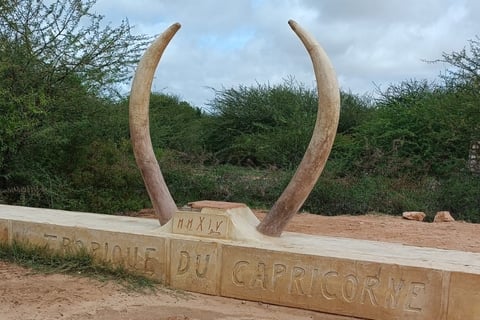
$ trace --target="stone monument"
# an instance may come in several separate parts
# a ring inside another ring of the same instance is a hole
[[[299,209],[310,192],[323,169],[332,145],[338,123],[339,105],[339,91],[334,71],[325,53],[315,40],[294,21],[288,22],[304,45],[312,60],[318,88],[319,110],[316,125],[308,148],[298,169],[288,186],[261,223],[245,204],[208,201],[191,202],[187,208],[178,209],[165,183],[151,146],[148,117],[148,102],[154,71],[166,46],[180,27],[178,23],[171,26],[153,42],[140,62],[133,82],[130,103],[130,129],[136,159],[159,221],[149,219],[0,205],[0,242],[23,241],[44,245],[60,252],[87,250],[96,259],[140,273],[175,288],[208,294],[263,302],[369,319],[415,319],[429,320],[480,319],[480,254],[361,240],[306,235],[281,231]]]

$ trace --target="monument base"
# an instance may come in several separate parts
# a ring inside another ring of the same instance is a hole
[[[375,319],[480,319],[480,254],[457,251],[408,246],[398,244],[330,237],[315,236],[286,232],[279,238],[266,237],[257,232],[255,228],[259,221],[246,205],[209,202],[192,203],[192,209],[179,211],[169,223],[160,227],[157,220],[149,219],[0,205],[0,241],[27,240],[31,243],[48,244],[51,248],[64,252],[81,248],[87,249],[97,259],[119,265],[179,289],[221,296],[258,301],[343,315]]]

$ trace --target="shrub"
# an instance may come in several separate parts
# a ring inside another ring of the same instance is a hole
[[[465,173],[459,173],[439,181],[438,191],[435,197],[436,202],[435,207],[436,210],[447,210],[451,212],[455,219],[478,223],[480,223],[480,177]]]
[[[315,93],[290,79],[281,85],[258,85],[254,87],[242,87],[216,91],[215,99],[210,104],[215,121],[207,136],[207,149],[214,153],[220,162],[229,164],[265,167],[289,168],[299,163],[310,138],[316,117],[317,102]]]

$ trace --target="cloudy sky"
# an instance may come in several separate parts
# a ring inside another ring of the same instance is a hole
[[[314,75],[307,53],[286,22],[292,18],[315,36],[332,60],[342,89],[357,94],[374,93],[376,88],[385,89],[391,84],[410,79],[422,79],[435,80],[446,66],[442,64],[429,64],[424,61],[440,58],[443,52],[457,51],[468,45],[469,40],[480,34],[480,1],[476,0],[200,0],[98,0],[94,10],[105,16],[104,20],[114,25],[127,18],[137,34],[158,35],[175,21],[183,25],[167,49],[157,71],[152,91],[174,94],[196,106],[202,107],[215,97],[211,88],[219,89],[259,83],[278,84],[290,76],[309,87],[314,87]]]

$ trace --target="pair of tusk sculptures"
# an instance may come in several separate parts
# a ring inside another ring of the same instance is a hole
[[[291,19],[288,23],[304,45],[312,61],[317,85],[318,97],[318,110],[316,122],[311,140],[300,164],[288,185],[262,222],[257,226],[257,230],[266,236],[280,236],[283,230],[291,218],[297,213],[312,190],[324,167],[332,147],[338,125],[340,106],[340,96],[335,72],[328,57],[317,41],[298,24]],[[178,209],[165,182],[154,154],[150,136],[149,121],[149,103],[151,87],[155,71],[162,55],[168,44],[175,34],[182,26],[176,22],[163,32],[148,48],[139,62],[132,85],[129,108],[129,115],[130,133],[136,162],[140,170],[148,193],[161,226],[169,221]]]

